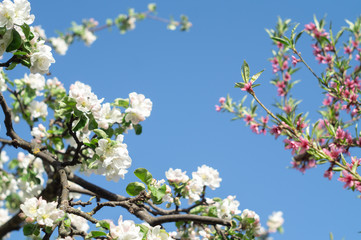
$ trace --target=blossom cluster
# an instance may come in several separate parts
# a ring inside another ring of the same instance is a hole
[[[20,205],[20,208],[23,212],[27,218],[26,221],[28,222],[32,222],[36,221],[39,225],[44,225],[50,227],[52,227],[55,221],[60,218],[64,216],[64,212],[63,211],[58,209],[57,207],[57,203],[55,202],[48,202],[40,197],[39,199],[38,199],[34,197],[32,198],[26,199],[24,203]]]
[[[220,187],[220,183],[222,179],[220,178],[217,170],[205,165],[200,166],[197,171],[192,173],[192,179],[188,179],[190,178],[181,169],[177,169],[173,170],[171,167],[165,174],[167,179],[171,186],[182,186],[183,184],[184,190],[182,193],[186,198],[188,198],[190,203],[194,202],[200,199],[200,197],[204,191],[204,187],[208,186],[213,190]]]

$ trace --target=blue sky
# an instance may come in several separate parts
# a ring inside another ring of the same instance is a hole
[[[288,168],[291,158],[290,152],[283,149],[283,143],[270,136],[254,135],[245,125],[243,121],[230,121],[232,116],[215,112],[214,107],[220,97],[230,93],[234,99],[241,99],[245,94],[238,89],[234,89],[234,83],[240,81],[240,67],[245,58],[249,64],[253,74],[265,68],[264,73],[258,81],[263,85],[256,89],[257,96],[269,107],[276,96],[276,88],[268,83],[273,75],[271,65],[267,60],[271,55],[272,45],[264,29],[274,27],[278,16],[291,19],[303,25],[309,23],[315,13],[319,18],[327,14],[327,20],[331,20],[335,30],[344,24],[344,19],[354,20],[360,13],[361,2],[354,0],[338,1],[232,0],[224,1],[182,0],[157,1],[159,16],[168,17],[172,15],[176,18],[185,13],[193,24],[192,30],[185,33],[168,31],[163,23],[147,20],[138,23],[136,29],[121,36],[117,30],[99,32],[97,41],[89,48],[78,42],[71,46],[66,56],[55,55],[56,64],[51,67],[52,75],[58,77],[68,89],[70,84],[78,80],[91,85],[98,97],[110,101],[119,97],[126,98],[131,91],[142,93],[153,101],[152,115],[143,124],[143,134],[137,137],[132,133],[124,136],[133,162],[130,172],[140,167],[145,167],[157,178],[164,178],[164,172],[171,167],[186,170],[189,175],[204,163],[218,170],[223,180],[219,189],[209,192],[209,197],[236,195],[242,210],[246,208],[256,211],[261,217],[261,223],[265,224],[268,216],[274,211],[284,211],[284,235],[277,235],[274,239],[328,239],[329,232],[333,232],[336,239],[360,239],[360,199],[355,198],[357,194],[343,189],[343,184],[334,179],[330,182],[322,176],[327,166],[320,166],[303,174]],[[59,1],[32,1],[32,12],[36,17],[34,25],[42,25],[48,37],[55,36],[55,30],[65,31],[72,21],[80,22],[84,18],[94,18],[102,24],[106,18],[112,18],[132,7],[140,11],[145,10],[149,1],[142,0],[77,1],[63,0]],[[315,111],[322,101],[317,83],[309,72],[301,71],[294,76],[303,81],[295,87],[294,97],[302,99],[301,110],[309,113],[314,121],[318,116]],[[129,173],[124,180],[117,183],[107,182],[104,177],[92,177],[90,180],[124,196],[127,183],[136,179]],[[317,73],[321,71],[311,54],[309,37],[301,37],[299,49]],[[103,214],[96,217],[117,219],[124,211],[118,208],[105,210]],[[20,77],[29,70],[19,67],[13,75]]]

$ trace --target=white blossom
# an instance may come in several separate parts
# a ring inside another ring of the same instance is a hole
[[[121,123],[122,119],[122,117],[121,113],[118,109],[114,108],[111,109],[110,103],[107,103],[103,104],[100,110],[96,115],[95,118],[97,122],[99,127],[102,128],[107,129],[116,122]]]
[[[69,96],[74,99],[75,99],[77,103],[76,106],[78,110],[84,112],[84,113],[88,113],[92,112],[96,117],[99,113],[98,113],[101,109],[101,103],[104,99],[98,100],[98,99],[96,95],[92,92],[91,91],[91,87],[78,81],[76,82],[70,86]]]
[[[0,5],[0,27],[2,27],[6,26],[7,29],[11,29],[14,25],[15,24],[19,26],[23,25],[25,23],[29,25],[33,23],[34,19],[34,15],[30,15],[30,9],[31,11],[30,3],[26,0],[14,0],[14,3],[9,0],[4,0]]]
[[[9,160],[9,156],[7,155],[6,151],[2,150],[0,156],[0,168],[3,169],[3,163],[7,162]]]
[[[170,168],[169,170],[165,172],[165,175],[169,182],[173,182],[178,184],[180,183],[184,183],[188,181],[189,179],[190,178],[186,175],[186,171],[182,172],[182,170],[181,169],[177,169],[173,170],[173,168]]]
[[[212,168],[205,165],[202,165],[200,168],[199,166],[197,172],[193,172],[192,175],[193,179],[195,179],[201,182],[204,186],[208,186],[213,190],[216,188],[220,187],[220,183],[222,179],[219,176],[219,175],[218,171]]]
[[[97,173],[101,174],[106,176],[107,180],[111,180],[118,181],[120,177],[124,179],[124,175],[129,171],[125,170],[131,166],[131,159],[128,154],[127,145],[123,143],[123,135],[118,135],[116,141],[109,140],[105,139],[100,139],[98,142],[98,146],[95,150],[96,154],[99,156],[99,160],[96,161],[97,167]]]
[[[279,211],[275,212],[273,212],[272,215],[270,215],[267,222],[267,226],[269,227],[269,231],[272,232],[276,232],[279,227],[281,227],[284,222],[284,220],[282,216],[283,214],[283,212]]]
[[[30,70],[32,73],[36,73],[45,74],[49,72],[49,68],[52,63],[56,63],[51,52],[51,47],[48,46],[44,44],[44,41],[39,41],[36,45],[36,49],[37,51],[31,54],[30,59],[31,65]]]
[[[125,110],[126,115],[125,119],[126,121],[136,125],[137,124],[142,121],[144,121],[146,117],[149,117],[152,109],[152,103],[150,99],[145,99],[145,96],[142,94],[138,94],[134,92],[133,92],[129,94],[130,103],[130,107]]]
[[[46,128],[45,127],[43,124],[39,124],[38,127],[33,127],[32,132],[31,130],[31,134],[35,139],[40,140],[43,138],[47,136]]]
[[[69,214],[69,217],[71,221],[71,224],[79,231],[87,232],[88,231],[90,227],[87,220],[84,218],[80,216],[72,214]]]
[[[259,215],[254,212],[254,211],[248,209],[244,209],[241,215],[242,220],[243,219],[250,218],[254,219],[253,226],[257,229],[259,229],[261,227],[260,223],[260,219]],[[248,223],[247,221],[246,223]]]
[[[143,235],[140,231],[140,227],[135,225],[134,221],[128,220],[123,221],[123,218],[124,217],[120,216],[118,221],[118,225],[117,226],[112,223],[111,221],[110,228],[110,235],[112,239],[119,240],[142,240],[143,236]]]
[[[50,227],[53,226],[55,220],[56,220],[64,216],[64,212],[61,210],[57,209],[57,202],[48,202],[40,197],[39,199],[38,199],[34,197],[32,198],[26,199],[23,204],[20,205],[20,209],[23,211],[26,216],[32,219],[37,221],[37,223],[41,225],[45,225]]]
[[[36,32],[39,36],[41,38],[44,40],[47,38],[45,32],[45,31],[39,24],[38,26],[34,26],[33,28],[34,32]]]
[[[92,32],[87,29],[85,29],[85,30],[81,37],[85,42],[86,45],[89,46],[94,42],[97,38]]]
[[[190,204],[200,199],[200,195],[202,194],[204,185],[199,181],[195,179],[191,179],[193,180],[189,181],[186,187],[186,188],[188,191],[189,204]]]
[[[35,100],[31,102],[29,106],[29,110],[31,115],[31,118],[35,118],[44,117],[44,118],[48,115],[47,106],[44,102],[39,102]]]
[[[65,55],[68,49],[68,45],[63,38],[57,37],[59,38],[50,38],[50,41],[54,48],[56,52],[60,54],[61,55]]]
[[[168,240],[172,239],[169,235],[165,230],[161,229],[162,228],[158,225],[154,227],[147,225],[147,226],[149,229],[147,233],[147,240]]]
[[[223,219],[230,220],[231,220],[234,215],[239,214],[242,212],[238,209],[239,203],[240,205],[239,201],[235,200],[236,197],[234,196],[229,196],[226,198],[221,202],[216,202],[215,205],[217,209],[217,213],[218,217]]]
[[[32,74],[27,75],[26,73],[24,76],[24,82],[29,85],[29,87],[35,90],[36,90],[37,97],[38,96],[44,95],[39,91],[42,91],[44,89],[45,85],[45,77],[42,75],[38,73],[34,74],[30,73]]]
[[[4,77],[2,73],[2,68],[0,71],[0,91],[3,92],[7,90],[7,85]]]

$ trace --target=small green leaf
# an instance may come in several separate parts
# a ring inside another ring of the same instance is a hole
[[[84,116],[81,116],[76,122],[75,120],[75,125],[72,130],[75,132],[84,128],[87,124],[89,120],[86,116],[82,115]]]
[[[135,125],[133,125],[136,135],[140,135],[142,132],[142,126],[139,124]]]
[[[148,185],[152,182],[153,178],[152,175],[147,169],[143,168],[139,168],[134,171],[135,176],[136,176],[143,182],[147,185]]]
[[[247,83],[249,79],[250,73],[249,67],[247,62],[244,59],[244,62],[241,68],[242,70],[241,74],[242,74],[243,81],[246,83]]]
[[[71,220],[70,219],[66,219],[65,221],[64,219],[64,225],[67,227],[71,227]]]
[[[32,235],[36,229],[36,226],[38,225],[34,224],[29,223],[29,224],[24,225],[23,230],[24,235],[27,236]]]
[[[6,50],[6,52],[10,52],[16,50],[20,47],[22,43],[22,39],[19,33],[14,29],[12,31],[12,40],[10,44],[8,46]]]
[[[149,190],[151,191],[151,197],[153,201],[153,203],[157,204],[161,204],[162,203],[162,199],[166,193],[166,186],[165,184],[158,188],[157,188],[153,186],[149,186]]]
[[[94,129],[93,132],[100,138],[108,138],[108,135],[103,130],[99,129]]]
[[[16,62],[13,62],[9,65],[10,66],[5,69],[7,70],[11,70],[15,68],[17,64]]]
[[[26,38],[27,39],[28,39],[31,31],[29,26],[28,26],[25,22],[21,27]]]
[[[256,81],[262,73],[264,70],[261,71],[251,77],[251,81],[252,83]]]
[[[279,42],[285,45],[286,46],[290,45],[288,44],[290,43],[286,40],[282,38],[276,37],[271,37],[271,39],[277,42]]]
[[[143,183],[137,182],[132,182],[131,184],[130,182],[126,188],[126,192],[130,195],[133,196],[137,196],[141,191],[145,190],[145,187]]]
[[[112,105],[120,107],[127,108],[129,107],[129,99],[126,99],[118,98],[116,99],[115,99],[113,104]]]
[[[110,225],[108,221],[102,220],[100,221],[96,224],[96,227],[100,227],[104,228],[108,230],[110,229]]]
[[[86,239],[94,238],[104,236],[108,235],[104,232],[100,231],[91,231],[86,237]]]

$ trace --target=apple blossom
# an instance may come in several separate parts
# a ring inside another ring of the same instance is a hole
[[[222,180],[219,176],[219,175],[218,171],[212,168],[205,165],[202,165],[200,168],[199,166],[197,172],[193,172],[192,175],[193,179],[200,182],[202,185],[207,186],[208,186],[213,190],[216,188],[220,187],[220,183]]]
[[[47,106],[44,102],[39,102],[35,100],[31,102],[29,106],[29,110],[31,115],[31,118],[35,118],[44,117],[44,118],[48,115]]]
[[[276,230],[280,227],[281,227],[284,222],[284,220],[282,216],[284,214],[280,211],[276,212],[273,212],[272,215],[270,215],[267,222],[267,226],[269,227],[269,231],[272,232],[276,232]]]
[[[30,70],[32,73],[36,73],[45,74],[49,72],[49,68],[52,63],[56,63],[51,52],[51,47],[48,46],[44,44],[44,41],[39,41],[36,45],[36,50],[35,52],[31,54],[30,59],[31,65]]]
[[[68,49],[68,45],[63,38],[57,37],[59,38],[51,38],[49,39],[51,43],[55,49],[55,51],[61,55],[65,55]]]
[[[143,235],[140,231],[140,227],[135,225],[134,221],[128,220],[123,221],[123,217],[121,216],[120,215],[118,222],[118,226],[114,225],[114,223],[110,222],[110,236],[112,240],[142,240],[143,236]]]
[[[23,25],[24,23],[28,24],[28,25],[33,23],[34,19],[34,15],[30,15],[30,3],[26,0],[14,0],[14,2],[13,2],[9,0],[4,0],[0,5],[0,27],[6,27],[7,29],[11,29],[14,25],[15,24],[19,26]]]
[[[129,94],[130,103],[130,107],[125,110],[126,116],[125,115],[125,120],[132,123],[133,124],[137,124],[142,121],[144,121],[146,117],[149,117],[152,109],[152,103],[150,99],[146,99],[144,95],[142,94],[138,94],[134,92],[133,92]]]

